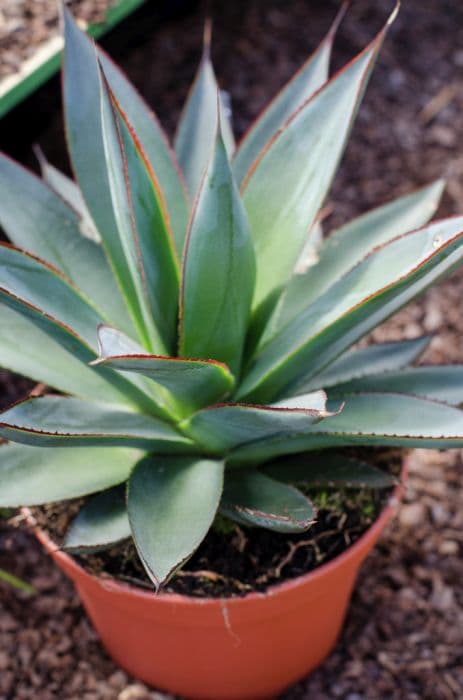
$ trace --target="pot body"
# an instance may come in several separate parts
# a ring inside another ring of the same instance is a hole
[[[66,575],[72,579],[90,618],[108,652],[117,663],[132,675],[152,686],[189,698],[204,700],[255,700],[274,697],[319,666],[333,648],[341,629],[358,569],[396,509],[400,493],[398,488],[377,520],[359,540],[339,557],[302,577],[271,587],[264,594],[253,593],[241,598],[203,599],[171,594],[155,594],[110,580],[91,576],[68,555],[60,551],[44,532],[36,531],[37,536]]]

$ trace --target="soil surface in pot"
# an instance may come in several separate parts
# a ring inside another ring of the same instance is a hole
[[[342,553],[356,541],[375,520],[390,496],[391,489],[355,491],[351,490],[311,489],[306,492],[316,505],[318,513],[315,522],[307,532],[291,535],[280,534],[259,528],[239,527],[227,519],[219,517],[201,545],[182,570],[175,575],[166,587],[165,591],[201,597],[217,597],[242,596],[254,591],[263,592],[270,586],[308,573]],[[76,557],[80,564],[94,575],[110,577],[142,587],[153,589],[132,542],[126,542],[95,554]],[[30,509],[39,527],[47,531],[53,541],[60,545],[71,521],[85,501],[79,499]],[[402,462],[401,453],[396,451],[363,450],[360,456],[395,476],[399,476]]]
[[[0,9],[0,78],[14,74],[19,71],[24,61],[28,59],[49,40],[59,34],[59,7],[56,0],[5,0]],[[87,23],[98,23],[104,21],[107,10],[116,0],[69,0],[65,3],[78,19]]]
[[[461,700],[463,696],[463,463],[459,451],[417,451],[411,454],[409,481],[401,510],[362,569],[342,636],[333,654],[316,673],[287,691],[283,700]],[[391,30],[375,70],[330,200],[336,206],[327,228],[445,174],[448,184],[439,216],[463,213],[463,4],[458,0],[403,0],[400,16]],[[39,594],[31,598],[0,584],[0,699],[19,700],[168,700],[168,696],[149,689],[120,671],[106,655],[87,621],[73,588],[26,530],[0,524],[0,566],[32,582]],[[213,54],[221,84],[231,91],[235,120],[240,133],[278,87],[299,66],[325,30],[339,3],[335,0],[240,0],[234,3],[209,2],[215,22]],[[140,15],[103,41],[172,130],[197,62],[206,1],[198,12],[162,25],[153,21],[145,8]],[[463,362],[463,274],[459,272],[375,332],[376,342],[429,333],[435,335],[423,363]],[[32,143],[39,142],[53,163],[66,168],[57,79],[1,122],[0,146],[33,168]],[[335,54],[336,65],[350,57],[372,37],[390,4],[380,0],[356,0],[340,31]],[[15,383],[4,372],[0,377],[3,406],[24,395],[27,383]]]

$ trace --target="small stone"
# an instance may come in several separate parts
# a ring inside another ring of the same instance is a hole
[[[127,675],[122,671],[118,670],[109,677],[108,682],[112,688],[118,689],[122,689],[126,685],[128,681]]]
[[[423,321],[425,328],[428,332],[433,332],[438,330],[442,324],[443,320],[443,315],[441,311],[438,306],[433,304],[428,306]]]
[[[5,671],[10,665],[10,659],[6,652],[1,651],[0,654],[0,671]]]
[[[451,147],[455,145],[456,141],[456,134],[452,128],[441,125],[436,125],[430,129],[428,133],[427,139],[429,142],[436,143],[444,147]]]
[[[459,550],[459,545],[456,541],[450,540],[445,540],[440,543],[439,548],[439,553],[445,556],[454,556],[458,554]]]
[[[117,697],[117,700],[151,700],[150,698],[149,691],[147,691],[146,687],[140,684],[131,684],[121,691]]]
[[[431,603],[433,607],[441,612],[445,612],[451,609],[454,605],[454,592],[450,587],[446,586],[442,586],[434,591],[431,597]]]
[[[3,612],[0,618],[0,631],[5,632],[9,632],[13,631],[17,629],[18,625],[15,619],[9,613]]]
[[[417,526],[419,524],[424,522],[426,517],[426,507],[420,502],[403,505],[399,512],[399,519],[402,526],[409,528]]]

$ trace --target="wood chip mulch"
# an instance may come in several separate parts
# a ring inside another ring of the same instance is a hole
[[[312,677],[287,691],[283,700],[461,700],[463,696],[463,467],[461,451],[416,451],[412,452],[409,483],[400,513],[363,567],[341,639],[332,655]],[[399,20],[392,30],[376,70],[331,199],[336,202],[337,222],[389,198],[447,174],[449,181],[440,216],[463,213],[463,5],[455,0],[405,0]],[[102,651],[69,584],[23,529],[3,529],[0,534],[0,565],[29,580],[40,592],[33,599],[0,585],[0,700],[166,700],[167,696],[150,690],[118,670]],[[277,0],[223,3],[217,16],[214,50],[219,74],[231,92],[240,131],[276,86],[289,76],[327,25],[337,3],[331,0],[290,0],[283,5]],[[126,68],[163,117],[178,110],[193,69],[201,30],[200,13],[158,29],[125,61]],[[416,336],[423,332],[436,334],[425,359],[429,362],[463,362],[463,275],[461,271],[374,333],[376,340]],[[385,3],[358,0],[342,27],[336,61],[354,54],[379,26]],[[56,129],[53,125],[42,134],[44,146],[56,141]],[[158,71],[146,71],[146,65],[158,65]]]

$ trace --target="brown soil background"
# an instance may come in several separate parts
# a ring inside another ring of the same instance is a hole
[[[320,700],[338,698],[349,700],[460,700],[463,696],[463,468],[461,452],[413,451],[409,484],[400,513],[364,566],[340,642],[321,669],[283,695],[284,700]],[[463,6],[459,0],[404,0],[401,14],[390,33],[371,82],[330,200],[335,206],[333,224],[441,176],[448,176],[448,186],[439,215],[463,214]],[[1,528],[0,533],[0,565],[32,582],[40,594],[30,600],[0,585],[0,700],[166,700],[167,696],[148,689],[117,669],[103,652],[72,589],[24,529]],[[326,29],[338,4],[333,0],[249,0],[232,3],[208,3],[215,25],[213,56],[221,84],[231,91],[237,131],[241,132],[279,86],[292,74]],[[148,99],[171,132],[197,63],[205,2],[184,16],[179,7],[151,3],[104,42]],[[435,334],[426,362],[463,362],[463,275],[461,271],[376,332],[376,339],[413,337],[427,331]],[[31,144],[38,140],[53,162],[66,168],[58,106],[58,80],[54,80],[2,123],[0,138],[3,149],[31,165]],[[378,28],[390,2],[357,0],[342,26],[334,55],[337,66],[360,49]],[[0,379],[3,404],[23,392],[26,386],[2,372]]]

